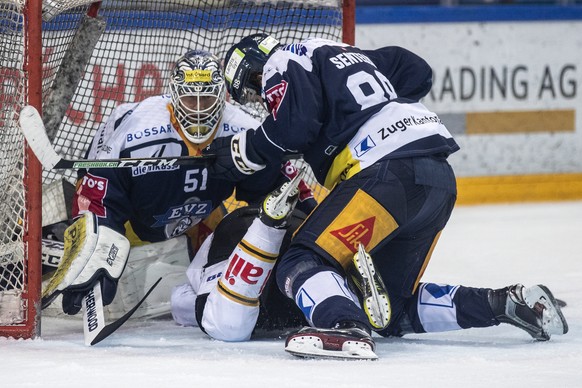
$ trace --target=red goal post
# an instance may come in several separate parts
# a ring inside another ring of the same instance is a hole
[[[229,47],[245,35],[260,31],[271,33],[283,42],[290,42],[313,36],[354,43],[354,20],[355,0],[125,0],[96,2],[80,0],[0,0],[0,34],[2,41],[0,52],[0,215],[2,222],[0,229],[0,337],[33,338],[40,335],[41,245],[41,227],[67,218],[61,204],[48,188],[65,181],[74,183],[75,171],[43,171],[35,157],[25,145],[18,126],[18,114],[25,104],[33,105],[41,112],[52,144],[66,158],[82,158],[98,126],[119,103],[139,101],[150,96],[167,92],[167,82],[173,62],[187,50],[194,48],[206,49],[223,58]]]
[[[0,32],[2,44],[0,51],[0,215],[1,219],[0,236],[0,335],[18,338],[33,338],[40,334],[39,298],[41,289],[41,167],[35,157],[24,147],[23,140],[17,125],[20,108],[26,103],[41,109],[42,66],[41,61],[41,1],[0,0]]]

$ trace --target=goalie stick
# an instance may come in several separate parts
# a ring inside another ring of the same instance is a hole
[[[80,22],[78,27],[64,54],[50,87],[43,98],[43,120],[50,140],[54,141],[61,123],[82,77],[95,48],[106,28],[106,20],[98,16],[101,1],[91,3],[86,14]],[[64,12],[66,7],[75,6],[73,0],[44,0],[42,5],[43,11],[43,20],[49,21],[60,13]],[[86,3],[91,2],[87,0],[80,0]]]
[[[159,278],[150,288],[138,303],[122,317],[107,325],[105,323],[103,308],[103,303],[101,295],[101,287],[99,281],[94,287],[83,299],[82,303],[83,311],[84,337],[85,345],[90,346],[97,344],[112,334],[127,321],[140,306],[160,282],[163,278]]]
[[[162,166],[167,167],[179,165],[189,165],[205,163],[214,158],[214,155],[167,157],[137,158],[105,159],[94,160],[80,159],[75,160],[62,158],[54,149],[46,132],[44,124],[40,115],[36,109],[30,105],[22,108],[19,119],[21,130],[28,144],[42,165],[47,169],[74,169],[97,168],[120,168],[150,166]]]

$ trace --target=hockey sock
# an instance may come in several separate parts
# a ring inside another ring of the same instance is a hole
[[[246,234],[230,256],[226,270],[218,282],[218,291],[224,296],[238,303],[251,306],[258,305],[258,300],[275,264],[279,253],[279,249],[285,234],[286,230],[269,227],[263,224],[259,219],[255,219]]]
[[[462,329],[472,327],[487,327],[496,324],[487,300],[487,289],[431,283],[422,283],[416,293],[417,300],[416,307],[416,317],[412,313],[411,320],[416,332],[439,332]]]
[[[309,323],[313,326],[323,328],[330,328],[340,321],[354,321],[363,323],[367,326],[369,325],[367,317],[361,308],[356,297],[349,289],[344,278],[335,272],[326,268],[317,272],[306,280],[299,288],[295,296],[296,304],[300,307]]]

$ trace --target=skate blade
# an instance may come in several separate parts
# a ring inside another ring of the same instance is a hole
[[[528,288],[524,295],[524,299],[527,305],[531,308],[534,308],[536,302],[541,303],[544,307],[542,319],[542,325],[544,332],[551,334],[562,335],[567,333],[569,329],[565,318],[562,313],[558,303],[548,288],[542,285],[538,285],[533,287]]]
[[[368,283],[368,288],[363,285],[363,289],[370,291],[371,295],[363,295],[363,307],[368,317],[370,324],[376,329],[383,329],[388,326],[391,316],[391,308],[389,298],[385,290],[385,287],[381,279],[377,277],[371,256],[365,250],[364,246],[360,244],[358,252],[354,256],[353,260],[356,268],[362,277],[362,281]],[[379,283],[381,290],[380,292],[375,283]]]
[[[358,341],[346,341],[342,346],[342,350],[330,350],[324,349],[322,340],[315,336],[310,335],[306,336],[298,336],[290,340],[284,350],[297,357],[305,358],[355,360],[375,360],[379,358],[367,343]]]
[[[383,329],[387,327],[389,323],[390,319],[390,304],[388,299],[386,295],[378,295],[375,300],[373,296],[363,301],[364,309],[368,317],[370,324],[376,329]]]

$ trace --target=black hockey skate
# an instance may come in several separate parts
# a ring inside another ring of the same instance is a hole
[[[378,358],[375,352],[375,344],[367,328],[358,322],[339,322],[333,329],[325,329],[310,327],[304,327],[296,332],[289,335],[286,340],[285,349],[288,352],[298,357],[311,358],[355,359],[369,360],[373,360]]]
[[[347,268],[348,276],[351,282],[356,288],[362,307],[367,315],[370,323],[374,329],[383,329],[388,326],[391,315],[391,307],[388,294],[385,286],[380,276],[376,272],[371,256],[365,250],[364,246],[360,243],[358,252],[354,256],[351,265]]]
[[[527,288],[520,284],[516,284],[505,288],[489,291],[488,297],[489,303],[495,316],[500,322],[510,324],[524,330],[528,333],[535,339],[541,341],[545,341],[549,340],[552,334],[562,335],[568,333],[568,326],[557,301],[547,287],[542,285],[538,285]]]
[[[276,228],[285,228],[287,225],[287,221],[293,211],[298,199],[299,193],[298,186],[306,170],[302,169],[298,173],[291,181],[285,183],[273,191],[266,197],[261,205],[259,212],[259,217],[265,225]]]

